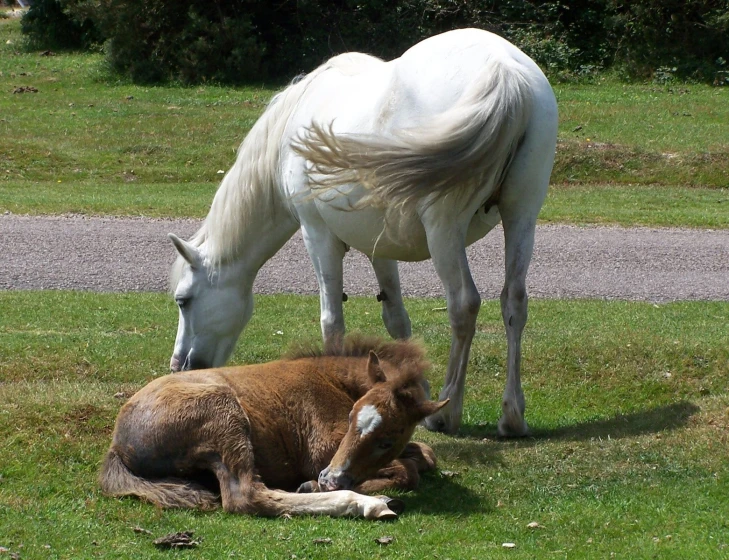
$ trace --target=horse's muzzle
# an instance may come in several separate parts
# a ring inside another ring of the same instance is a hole
[[[176,356],[172,356],[169,367],[171,372],[174,373],[180,372],[182,369],[182,364],[180,363],[180,359]]]
[[[354,486],[354,479],[341,469],[331,470],[328,465],[319,475],[318,482],[320,491],[349,490]]]

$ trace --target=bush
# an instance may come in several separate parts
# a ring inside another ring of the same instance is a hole
[[[192,83],[210,80],[235,83],[286,78],[310,70],[335,53],[356,50],[391,59],[423,38],[451,29],[470,26],[491,30],[510,39],[540,64],[552,77],[580,77],[593,74],[597,68],[618,67],[628,76],[665,78],[666,71],[672,76],[722,82],[729,79],[729,0],[574,0],[570,2],[547,0],[275,0],[36,0],[23,30],[48,44],[71,40],[71,45],[84,45],[101,37],[108,39],[107,50],[112,67],[140,82],[175,80]]]
[[[93,21],[88,17],[86,12],[74,12],[73,8],[79,1],[71,2],[63,0],[35,0],[21,21],[22,33],[28,36],[31,47],[41,49],[88,49],[93,45],[99,43],[102,39]]]
[[[729,55],[729,0],[644,0],[623,3],[616,0],[611,0],[613,24],[620,39],[616,45],[615,62],[626,69],[630,75],[641,78],[652,77],[659,68],[664,72],[669,67],[672,74],[680,78],[689,78],[707,81],[715,81],[727,70],[724,66]]]
[[[170,80],[179,80],[185,83],[193,83],[211,80],[230,83],[238,83],[256,79],[265,47],[257,39],[250,22],[245,3],[195,0],[181,0],[174,2],[162,0],[98,0],[97,20],[100,28],[108,39],[107,51],[112,67],[119,72],[131,76],[136,82],[150,82]]]

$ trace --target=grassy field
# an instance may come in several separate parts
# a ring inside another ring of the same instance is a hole
[[[53,57],[24,52],[17,20],[0,20],[0,132],[5,140],[0,145],[0,211],[35,214],[76,212],[91,214],[203,217],[220,178],[219,171],[230,168],[238,145],[277,88],[268,86],[232,88],[209,85],[187,88],[175,86],[143,87],[117,81],[105,72],[101,54],[61,54]],[[695,85],[627,85],[608,79],[592,84],[555,84],[560,110],[560,130],[553,184],[541,218],[549,222],[637,224],[724,228],[729,225],[729,89]],[[38,92],[12,93],[29,86]]]
[[[330,519],[264,520],[213,513],[162,511],[137,501],[102,498],[94,479],[122,399],[165,370],[177,318],[172,302],[162,294],[97,294],[62,292],[0,292],[0,545],[25,558],[165,558],[151,544],[152,537],[189,529],[202,540],[194,558],[489,558],[723,558],[729,551],[729,464],[726,454],[729,442],[729,348],[726,335],[728,303],[681,303],[662,305],[609,302],[534,301],[525,340],[524,375],[528,418],[535,436],[520,441],[498,441],[494,437],[504,379],[505,342],[497,303],[487,302],[481,312],[472,355],[462,437],[452,438],[417,430],[416,437],[433,445],[440,460],[440,472],[426,477],[418,491],[404,495],[408,511],[393,525]],[[293,339],[318,336],[318,301],[313,297],[263,296],[233,361],[250,362],[275,358]],[[434,364],[431,380],[440,387],[448,351],[448,324],[437,300],[409,300],[414,331],[423,336]],[[350,328],[383,333],[375,300],[354,298],[345,305]],[[382,535],[395,537],[389,548],[373,542]],[[317,538],[332,539],[329,545],[315,544]],[[515,550],[502,549],[504,542],[516,543]],[[152,533],[135,533],[136,526]],[[292,317],[307,318],[293,324]]]
[[[213,513],[162,511],[135,501],[102,498],[94,479],[123,398],[166,370],[175,331],[176,311],[165,294],[111,294],[0,291],[0,558],[167,558],[170,553],[154,549],[151,539],[175,531],[192,530],[202,543],[196,550],[176,553],[195,558],[726,558],[729,553],[729,339],[726,331],[729,303],[697,302],[664,305],[589,301],[532,301],[524,345],[523,378],[532,438],[503,442],[494,438],[505,369],[505,341],[497,302],[484,302],[471,357],[462,436],[453,439],[419,430],[415,437],[434,446],[442,470],[425,478],[419,491],[403,495],[408,509],[395,524],[325,519],[264,520]],[[183,217],[204,217],[223,170],[231,166],[238,144],[275,91],[275,87],[142,87],[116,81],[104,72],[102,55],[62,54],[51,56],[23,52],[18,22],[0,18],[0,211],[35,214],[81,213]],[[697,85],[625,85],[608,79],[600,83],[555,85],[562,119],[553,184],[541,217],[544,221],[729,228],[729,90]],[[318,300],[308,296],[257,297],[257,309],[232,362],[249,363],[277,358],[292,340],[319,337]],[[408,300],[414,332],[424,339],[434,365],[430,377],[436,389],[442,384],[450,337],[442,300]],[[385,334],[374,299],[351,298],[345,307],[349,329]],[[374,543],[381,536],[395,537],[388,547]]]

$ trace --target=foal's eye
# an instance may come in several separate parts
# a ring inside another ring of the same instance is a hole
[[[190,302],[190,298],[185,298],[179,297],[181,298],[176,298],[175,300],[177,304],[180,309],[184,309],[189,303]]]
[[[378,441],[377,447],[383,451],[388,450],[393,447],[393,442],[390,440],[383,440],[379,442]]]

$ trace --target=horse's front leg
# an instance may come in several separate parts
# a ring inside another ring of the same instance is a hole
[[[343,300],[343,267],[342,263],[346,248],[344,243],[332,234],[321,219],[313,219],[302,224],[302,233],[304,242],[314,267],[320,291],[321,328],[325,347],[330,348],[336,348],[341,346],[345,329],[342,304]]]
[[[456,228],[426,227],[429,251],[436,271],[445,289],[448,313],[452,332],[452,339],[444,386],[439,396],[440,400],[450,399],[450,404],[437,413],[425,419],[425,426],[431,430],[455,434],[459,429],[462,415],[466,373],[472,340],[475,333],[476,322],[481,303],[481,299],[470,272],[465,249],[465,231],[460,231]]]
[[[392,338],[399,339],[405,339],[411,337],[411,323],[403,302],[401,291],[397,261],[386,259],[372,258],[371,262],[380,288],[378,299],[382,304],[382,317],[385,327]]]

